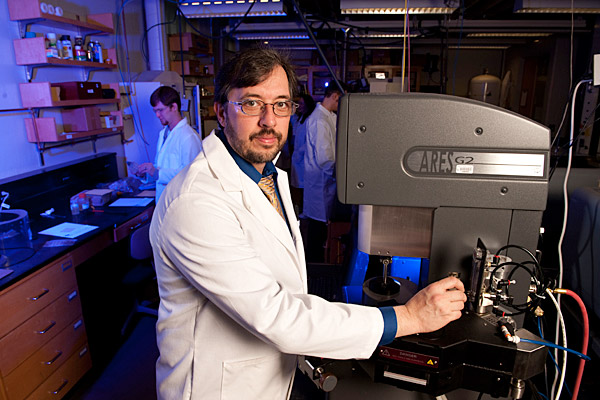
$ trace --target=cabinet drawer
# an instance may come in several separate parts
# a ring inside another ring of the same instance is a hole
[[[74,354],[62,365],[45,381],[32,392],[26,399],[30,400],[59,399],[63,397],[75,384],[79,380],[83,377],[86,372],[90,369],[92,364],[87,345],[81,348]],[[10,400],[16,400],[11,398]]]
[[[81,308],[79,296],[76,289],[72,289],[60,297],[54,302],[37,314],[22,324],[0,340],[0,370],[4,376],[11,372],[16,366],[30,356],[43,345],[58,334],[74,320],[79,317],[81,321],[75,328],[84,330],[83,322],[81,319]]]
[[[74,321],[55,337],[4,378],[4,383],[9,399],[23,399],[63,364],[72,355],[77,351],[87,345],[87,339],[85,331],[82,327],[76,329],[72,328],[82,319],[79,318]]]
[[[134,230],[145,223],[149,223],[151,219],[154,207],[150,207],[140,214],[114,229],[114,241],[117,242],[126,237]]]
[[[76,285],[76,279],[72,261],[70,257],[65,257],[45,267],[7,289],[0,294],[0,322],[0,337],[5,336],[9,332],[46,306],[51,303],[70,288]]]

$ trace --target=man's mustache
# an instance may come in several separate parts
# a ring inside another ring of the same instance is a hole
[[[282,138],[282,135],[278,132],[273,129],[264,128],[266,129],[261,129],[260,131],[250,135],[249,139],[252,140],[259,137],[264,136],[272,136],[276,137],[280,142]]]

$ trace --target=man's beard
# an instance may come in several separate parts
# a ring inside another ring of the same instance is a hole
[[[281,150],[283,146],[282,135],[278,132],[272,129],[264,128],[257,132],[250,135],[248,141],[244,141],[239,139],[235,131],[231,128],[231,124],[227,124],[224,129],[224,132],[227,139],[232,148],[243,158],[251,164],[259,164],[269,162],[273,160]],[[264,135],[276,137],[277,141],[277,146],[272,149],[264,149],[260,152],[252,149],[249,145],[254,139]]]

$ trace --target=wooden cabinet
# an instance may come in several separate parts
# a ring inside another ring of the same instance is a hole
[[[10,287],[0,293],[0,371],[0,399],[3,392],[7,400],[18,400],[28,398],[61,398],[91,367],[91,361],[87,347],[87,340],[73,261],[68,255],[50,264]]]

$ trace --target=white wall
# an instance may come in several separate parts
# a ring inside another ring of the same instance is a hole
[[[16,65],[12,40],[20,38],[18,23],[9,20],[7,0],[0,1],[0,20],[5,21],[0,27],[0,74],[2,81],[0,88],[0,179],[40,168],[41,164],[36,145],[27,141],[24,118],[30,117],[29,111],[22,109],[19,91],[19,83],[27,82],[25,67]],[[118,61],[123,72],[115,71],[91,71],[89,81],[100,81],[104,83],[117,82],[127,78],[127,60],[132,73],[136,74],[146,69],[146,63],[140,49],[144,26],[143,0],[134,0],[126,1],[123,10],[125,17],[125,23],[120,22],[117,27],[117,15],[121,10],[121,1],[117,0],[99,1],[95,0],[51,1],[47,2],[62,6],[66,17],[69,12],[91,14],[110,12],[114,14],[115,26],[118,28],[118,35],[106,35],[93,37],[102,43],[104,48],[114,48],[117,44],[119,49]],[[60,147],[44,152],[45,165],[50,166],[93,154],[92,142],[86,142],[75,145]],[[86,75],[82,72],[82,68],[60,67],[34,69],[33,81],[48,81],[53,82],[86,80]],[[123,148],[120,135],[101,139],[96,142],[97,152],[115,152],[123,160]],[[55,29],[33,24],[27,30],[42,33],[49,32],[64,33],[59,29]],[[59,109],[43,109],[42,115],[52,116]],[[129,57],[125,57],[125,46],[129,51]],[[73,31],[64,31],[65,34],[73,34]],[[131,135],[131,131],[126,132],[126,136]],[[124,29],[127,34],[125,42]],[[132,125],[126,123],[130,130]]]

